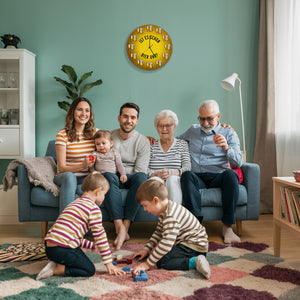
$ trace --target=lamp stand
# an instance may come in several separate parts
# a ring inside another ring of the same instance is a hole
[[[246,162],[246,154],[245,137],[244,123],[243,108],[242,100],[241,85],[241,81],[238,76],[237,78],[239,82],[239,87],[240,103],[241,115],[242,127],[243,143],[243,151],[241,151],[242,153],[243,161]]]

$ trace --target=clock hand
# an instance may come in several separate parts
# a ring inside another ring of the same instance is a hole
[[[151,48],[150,46],[150,49],[154,56],[154,53]]]

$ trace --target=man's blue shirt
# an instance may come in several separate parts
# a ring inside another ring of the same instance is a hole
[[[218,124],[216,128],[209,133],[202,132],[200,124],[194,124],[185,132],[178,137],[188,142],[191,157],[192,171],[196,173],[212,172],[213,173],[220,173],[230,168],[230,164],[234,168],[238,168],[243,164],[239,139],[235,131],[229,128],[225,128]],[[225,137],[230,148],[225,152],[221,147],[215,147],[217,146],[213,139],[214,134],[220,134]]]

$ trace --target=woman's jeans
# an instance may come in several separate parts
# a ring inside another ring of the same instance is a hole
[[[203,253],[196,251],[181,244],[176,244],[178,245],[173,246],[171,250],[157,262],[157,267],[162,269],[171,270],[189,270],[189,262],[190,258],[197,256],[202,254],[202,255],[206,256],[207,253]]]
[[[83,181],[85,177],[76,177],[75,173],[70,172],[66,172],[55,176],[54,179],[54,183],[60,187],[59,202],[59,213],[60,213],[64,210],[66,206],[75,200],[76,196],[76,194],[81,197],[82,193],[81,189],[78,189],[77,185],[82,184]]]
[[[78,277],[90,277],[94,275],[96,270],[94,265],[81,249],[80,247],[74,249],[57,246],[51,247],[46,247],[46,254],[49,260],[53,261],[58,264],[65,265],[65,276]]]
[[[126,174],[128,180],[124,183],[121,183],[117,174],[109,172],[103,173],[102,174],[108,181],[110,185],[110,188],[105,197],[104,204],[108,211],[109,215],[111,221],[118,219],[124,219],[129,220],[133,222],[140,205],[135,199],[136,193],[138,189],[143,182],[147,180],[147,175],[142,172],[138,172],[134,174]],[[121,189],[128,189],[127,197],[126,198],[124,208],[123,206]]]

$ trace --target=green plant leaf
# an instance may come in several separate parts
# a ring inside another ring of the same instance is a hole
[[[67,65],[63,65],[61,69],[63,72],[67,74],[69,78],[74,84],[74,86],[77,80],[77,75],[74,69],[73,68],[73,67]]]
[[[60,83],[67,88],[69,87],[70,88],[74,87],[74,85],[58,77],[54,76],[54,79]]]
[[[81,88],[79,96],[81,96],[90,89],[95,86],[100,85],[104,82],[100,79],[96,81],[91,83],[86,84]]]
[[[65,101],[59,101],[61,102],[57,102],[59,107],[64,110],[67,111],[68,111],[69,107],[70,107],[70,103],[69,103]]]
[[[68,93],[70,95],[65,97],[72,99],[73,100],[78,97],[78,92],[76,90],[67,88],[67,91]]]
[[[92,75],[93,71],[89,71],[91,72],[84,73],[78,81],[77,89],[79,89],[82,84],[86,79]]]

